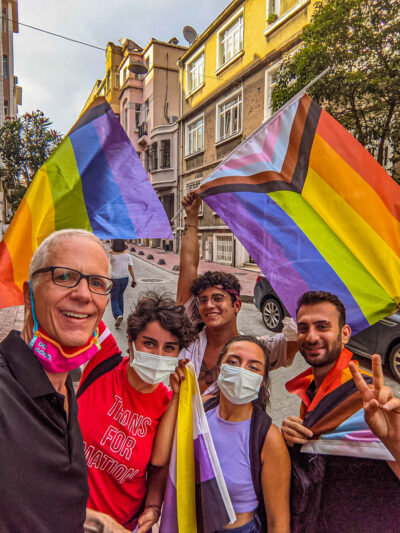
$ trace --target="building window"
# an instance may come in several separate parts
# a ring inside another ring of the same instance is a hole
[[[170,168],[170,140],[168,139],[166,140],[161,140],[160,153],[160,168]]]
[[[276,78],[280,65],[280,63],[272,66],[265,71],[265,97],[264,116],[264,120],[268,119],[273,113],[272,106],[272,93],[274,88],[276,84]]]
[[[149,111],[149,100],[146,100],[143,105],[143,122],[147,122],[148,121]]]
[[[138,129],[140,124],[141,116],[141,105],[139,104],[135,104],[135,129]]]
[[[230,96],[217,104],[217,133],[216,138],[217,142],[237,134],[242,131],[242,90],[233,96]]]
[[[202,116],[190,122],[186,126],[186,154],[187,156],[203,150],[204,148],[204,117]]]
[[[218,68],[228,62],[243,49],[243,10],[233,20],[229,21],[227,26],[218,33]]]
[[[202,182],[202,178],[198,179],[186,182],[184,185],[184,196],[186,196],[190,191],[195,190],[199,188]],[[203,211],[203,202],[201,202],[199,210],[199,215],[202,215]],[[186,217],[186,213],[184,213],[185,218]]]
[[[267,0],[267,21],[270,23],[274,22],[279,16],[280,8],[280,0]]]
[[[232,235],[222,234],[224,235],[218,234],[214,234],[214,261],[227,264],[232,264],[233,240]]]
[[[148,172],[150,171],[150,153],[148,148],[145,152],[144,161],[144,167],[147,173]]]
[[[162,203],[166,212],[168,218],[170,221],[174,214],[174,194],[172,193],[170,194],[166,194],[162,199]]]
[[[157,142],[155,142],[151,144],[150,149],[151,169],[151,171],[157,170],[158,168],[158,147]]]
[[[7,15],[7,10],[6,8],[2,8],[2,31],[3,33],[7,33],[8,24]]]
[[[8,79],[8,58],[5,54],[3,57],[3,77],[4,79]]]
[[[125,131],[128,132],[128,107],[125,107],[124,112],[124,117]]]
[[[187,93],[191,93],[199,87],[204,83],[205,65],[205,56],[203,52],[190,62],[187,66]]]
[[[9,107],[8,100],[4,100],[4,116],[6,119],[9,115]]]

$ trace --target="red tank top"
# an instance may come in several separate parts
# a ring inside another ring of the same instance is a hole
[[[129,362],[127,357],[120,364],[94,381],[78,399],[79,410],[78,415],[84,442],[86,459],[88,468],[89,494],[88,507],[109,514],[121,524],[128,524],[141,506],[146,490],[146,470],[151,457],[153,442],[159,421],[169,404],[171,393],[162,383],[152,393],[146,394],[134,390],[129,384],[126,373]],[[103,359],[100,351],[98,361],[91,361],[92,368]]]

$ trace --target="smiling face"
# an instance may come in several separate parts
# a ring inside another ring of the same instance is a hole
[[[199,304],[199,313],[203,321],[207,327],[220,327],[229,324],[236,323],[236,318],[241,306],[241,302],[237,298],[233,304],[230,294],[218,286],[212,286],[202,291],[198,296]]]
[[[55,285],[52,280],[51,272],[37,274],[33,290],[36,317],[39,324],[51,338],[64,347],[83,346],[91,336],[101,319],[108,301],[108,296],[95,294],[89,291],[87,280],[83,278],[75,288],[67,288]],[[108,277],[109,273],[109,263],[105,252],[100,245],[93,241],[79,236],[71,236],[55,242],[48,251],[46,262],[42,267],[53,266],[63,266],[78,270],[84,274],[96,274]],[[26,308],[30,308],[29,286],[25,284],[24,289]]]
[[[351,333],[351,329],[347,324],[340,328],[339,325],[339,313],[337,308],[331,302],[322,302],[311,305],[303,305],[299,308],[297,316],[298,338],[299,349],[305,360],[313,367],[324,367],[333,366],[338,358],[345,344],[349,340]]]
[[[222,359],[221,364],[228,364],[232,366],[240,367],[250,371],[264,376],[266,368],[265,354],[261,347],[253,342],[247,341],[237,341],[230,344],[225,355]]]
[[[147,324],[145,328],[139,333],[134,341],[136,349],[143,352],[164,356],[177,357],[179,353],[179,339],[169,331],[163,328],[158,321],[154,321]],[[132,347],[132,342],[130,342],[131,357],[133,352]]]

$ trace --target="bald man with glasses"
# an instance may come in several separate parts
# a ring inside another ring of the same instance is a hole
[[[113,285],[108,258],[100,240],[91,233],[83,230],[62,230],[52,234],[42,242],[32,258],[28,281],[24,283],[25,319],[22,333],[12,330],[0,345],[0,457],[2,465],[0,480],[0,532],[79,533],[84,531],[125,532],[126,530],[109,517],[86,509],[88,489],[85,457],[82,438],[77,418],[77,404],[69,371],[88,361],[100,348],[99,327]]]

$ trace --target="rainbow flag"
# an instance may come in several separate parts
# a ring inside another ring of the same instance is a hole
[[[160,533],[206,533],[215,531],[236,520],[236,516],[232,506],[209,429],[207,420],[204,410],[194,367],[190,362],[184,369],[185,379],[181,384],[177,424],[175,433],[161,520]]]
[[[144,238],[173,238],[168,218],[129,139],[111,108],[102,97],[94,101],[34,177],[0,245],[0,308],[23,304],[22,283],[27,279],[30,260],[37,247],[48,235],[56,230],[71,228],[81,228],[95,233],[100,239],[121,238],[129,239]]]
[[[291,315],[295,316],[297,300],[302,293],[311,290],[324,290],[337,294],[346,307],[349,323],[355,333],[394,312],[400,303],[400,188],[386,172],[359,142],[305,93],[285,106],[235,149],[206,179],[197,191],[207,204],[223,219],[257,263],[285,305]]]

